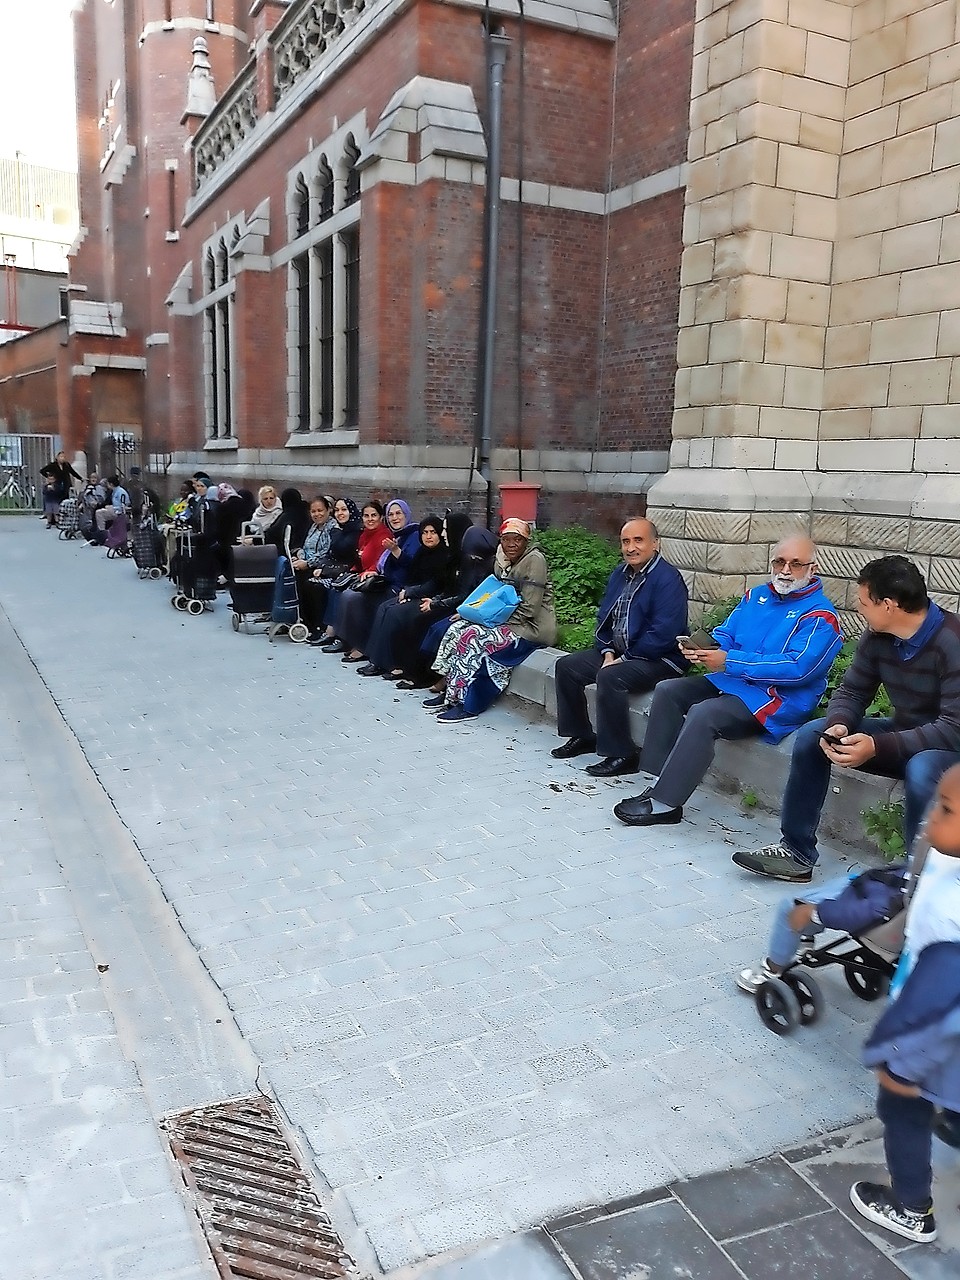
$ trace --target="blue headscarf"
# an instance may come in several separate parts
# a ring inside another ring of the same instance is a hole
[[[412,512],[410,507],[404,500],[397,497],[392,497],[385,505],[384,512],[386,518],[392,506],[398,506],[404,514],[405,520],[404,528],[412,522]],[[400,532],[396,530],[392,532]]]

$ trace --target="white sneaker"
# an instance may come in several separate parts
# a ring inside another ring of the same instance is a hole
[[[764,982],[780,976],[770,969],[765,961],[758,969],[746,968],[738,973],[735,980],[737,986],[740,990],[749,995],[755,995],[760,985]]]

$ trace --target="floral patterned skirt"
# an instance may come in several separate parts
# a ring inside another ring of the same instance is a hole
[[[447,678],[446,699],[448,705],[462,704],[468,687],[483,667],[498,691],[506,689],[511,673],[511,668],[495,661],[494,655],[504,652],[517,644],[517,638],[507,625],[491,627],[458,619],[447,630],[442,640],[433,666],[436,671]]]

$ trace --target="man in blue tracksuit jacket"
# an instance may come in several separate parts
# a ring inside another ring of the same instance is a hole
[[[707,675],[665,681],[656,688],[640,764],[656,781],[643,795],[622,801],[613,809],[616,816],[629,825],[644,826],[680,822],[683,805],[696,788],[712,762],[716,738],[734,739],[761,734],[770,742],[777,742],[808,719],[824,692],[829,671],[842,642],[839,619],[816,574],[816,548],[809,538],[791,535],[774,548],[769,582],[749,590],[724,624],[712,633],[720,648],[692,651],[690,656],[706,668]]]
[[[629,696],[648,690],[665,678],[682,675],[690,663],[678,651],[676,636],[686,633],[688,597],[686,586],[678,570],[661,557],[658,530],[648,518],[629,519],[620,530],[623,561],[611,575],[598,610],[594,647],[559,658],[555,671],[558,709],[558,732],[568,740],[551,752],[555,758],[565,759],[596,751],[603,759],[585,769],[590,776],[609,777],[638,771],[639,753],[630,734]],[[586,685],[597,685],[596,735],[590,723],[585,694]]]

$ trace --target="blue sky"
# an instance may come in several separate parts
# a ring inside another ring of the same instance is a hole
[[[19,149],[32,161],[57,167],[76,168],[75,106],[71,11],[75,0],[0,0],[2,15],[2,38],[0,42],[0,155],[11,157]],[[100,3],[104,0],[86,0],[90,3]]]

